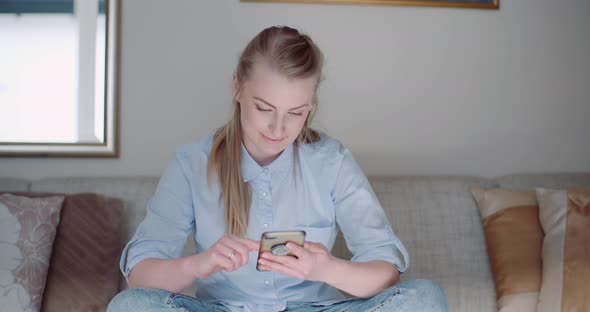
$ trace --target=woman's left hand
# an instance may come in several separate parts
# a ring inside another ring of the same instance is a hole
[[[276,256],[269,252],[262,253],[259,263],[261,269],[280,273],[300,279],[314,281],[321,281],[325,282],[327,277],[331,262],[335,259],[324,245],[320,243],[309,242],[305,242],[303,247],[291,242],[285,245],[297,258],[290,256]]]

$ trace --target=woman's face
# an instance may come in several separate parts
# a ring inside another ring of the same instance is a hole
[[[286,147],[296,140],[312,107],[312,101],[315,91],[317,78],[313,77],[301,79],[290,79],[275,71],[267,63],[259,62],[254,67],[251,76],[244,83],[238,93],[238,82],[234,76],[233,90],[234,96],[239,103],[241,110],[241,120],[244,145],[252,157],[262,166],[268,165],[281,154]]]

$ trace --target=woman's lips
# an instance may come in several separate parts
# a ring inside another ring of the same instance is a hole
[[[266,141],[271,144],[275,144],[279,143],[284,140],[282,139],[273,139],[268,137],[263,134],[261,134]]]

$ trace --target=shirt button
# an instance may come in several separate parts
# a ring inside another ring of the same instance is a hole
[[[267,195],[267,193],[266,192],[262,192],[261,195],[262,197],[266,197]]]
[[[269,280],[265,280],[265,284],[268,285],[270,284]]]
[[[264,223],[263,225],[266,229],[268,227],[268,223]]]

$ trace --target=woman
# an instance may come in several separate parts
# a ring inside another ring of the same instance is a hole
[[[378,311],[446,311],[446,299],[443,291],[431,281],[417,280],[399,284],[399,276],[408,266],[407,250],[393,232],[381,207],[366,178],[348,150],[337,141],[308,127],[318,106],[317,93],[323,60],[320,50],[308,36],[288,27],[271,27],[261,32],[245,47],[233,78],[233,114],[231,120],[209,137],[182,147],[161,178],[157,190],[148,204],[146,217],[123,252],[121,267],[130,288],[115,297],[109,307],[109,311]],[[304,230],[307,235],[303,246],[288,242],[287,247],[296,257],[264,253],[258,262],[259,238],[263,232],[276,230]],[[341,260],[329,254],[337,233],[338,224],[354,256],[350,261]],[[181,257],[186,238],[195,229],[197,254]],[[196,298],[176,294],[197,283]]]

